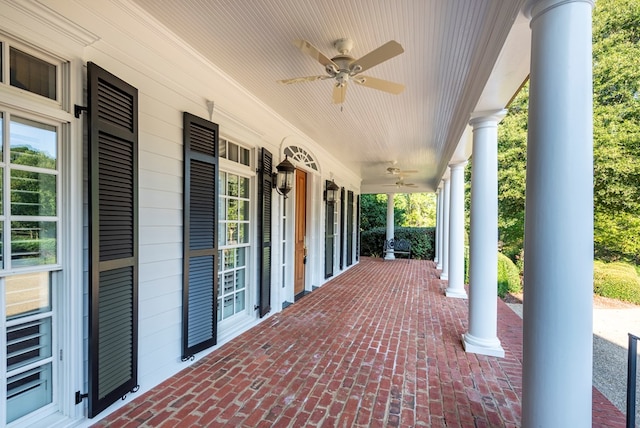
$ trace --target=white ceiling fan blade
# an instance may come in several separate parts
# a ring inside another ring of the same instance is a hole
[[[372,51],[353,62],[361,67],[360,72],[369,69],[404,52],[403,47],[397,42],[392,40]]]
[[[320,63],[325,67],[329,64],[331,64],[337,69],[339,68],[333,61],[321,52],[314,46],[306,40],[296,40],[292,43],[297,47],[304,53],[310,56]]]
[[[398,94],[402,92],[405,88],[405,86],[401,84],[389,81],[368,76],[364,76],[358,75],[358,77],[351,79],[359,85],[375,89],[394,94]]]
[[[345,83],[344,85],[340,86],[334,86],[333,95],[333,103],[336,104],[340,104],[344,102],[345,101],[347,86]]]
[[[314,76],[300,77],[288,79],[278,80],[277,82],[281,84],[291,84],[295,83],[312,81],[323,80],[331,78],[330,76],[324,75],[317,75],[319,76]]]

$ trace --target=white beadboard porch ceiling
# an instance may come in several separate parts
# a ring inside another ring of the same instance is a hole
[[[434,191],[459,145],[471,114],[479,106],[489,79],[503,79],[508,89],[504,95],[496,96],[495,84],[489,97],[498,98],[490,108],[502,108],[527,76],[528,66],[502,72],[505,76],[490,76],[501,68],[495,63],[529,64],[528,46],[502,53],[505,42],[514,32],[527,33],[528,25],[513,25],[523,18],[520,13],[524,0],[151,0],[133,0],[137,4],[277,113],[362,176],[362,192],[417,191]],[[325,74],[323,67],[292,44],[295,39],[307,40],[330,58],[337,54],[332,42],[345,37],[353,40],[352,56],[358,58],[390,40],[397,40],[404,48],[404,53],[366,71],[366,75],[405,84],[406,88],[400,95],[394,95],[353,84],[349,85],[344,105],[332,104],[333,79],[285,85],[276,82],[281,79]],[[401,169],[420,171],[405,177],[405,181],[417,184],[416,188],[387,187],[398,179],[385,171],[392,165]]]

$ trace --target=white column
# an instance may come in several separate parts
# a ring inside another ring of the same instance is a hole
[[[445,204],[444,183],[442,180],[439,186],[440,191],[438,212],[439,216],[439,220],[438,237],[437,235],[438,243],[438,262],[436,268],[440,270],[442,269],[443,258],[443,249],[444,241],[443,243],[444,227],[444,208]]]
[[[473,128],[473,153],[471,185],[470,234],[469,313],[469,323],[468,332],[463,335],[463,345],[467,352],[500,357],[504,357],[504,350],[497,336],[497,287],[498,217],[497,126],[506,113],[506,109],[492,112],[483,112],[472,115],[470,123]]]
[[[434,237],[434,262],[437,266],[440,259],[439,253],[441,245],[439,241],[439,232],[441,228],[441,217],[440,213],[442,202],[442,190],[441,186],[438,186],[436,194],[436,225]]]
[[[442,259],[440,279],[444,280],[448,280],[449,264],[449,221],[450,199],[450,177],[448,177],[443,180],[443,213],[442,217],[443,221],[442,234],[441,238],[442,244],[442,248],[441,255]]]
[[[451,174],[450,193],[449,230],[449,260],[448,285],[446,292],[446,297],[463,298],[467,298],[467,294],[464,288],[464,168],[467,162],[465,161],[450,165]]]
[[[394,199],[395,193],[387,193],[387,213],[386,224],[387,228],[386,233],[386,239],[389,240],[394,239]],[[395,258],[393,251],[390,251],[385,254],[384,260],[394,260]]]
[[[523,359],[523,382],[522,427],[592,427],[592,304],[593,282],[593,169],[592,82],[592,37],[591,30],[593,2],[584,0],[544,0],[529,2],[525,11],[531,18],[532,41],[526,182]]]

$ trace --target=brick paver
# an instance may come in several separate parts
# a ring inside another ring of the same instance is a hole
[[[499,300],[498,307],[498,334],[505,350],[505,359],[465,353],[461,344],[461,334],[467,330],[467,300],[444,298],[445,282],[438,280],[433,261],[385,261],[363,257],[360,263],[286,309],[228,343],[99,422],[95,426],[133,427],[137,426],[322,427],[514,427],[520,426],[522,385],[522,320]],[[624,416],[594,388],[594,427],[624,427]]]

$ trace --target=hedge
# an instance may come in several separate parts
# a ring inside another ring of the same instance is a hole
[[[498,255],[498,295],[503,299],[507,293],[518,293],[522,291],[522,288],[519,270],[518,268],[509,257],[499,252]]]
[[[612,298],[629,302],[636,304],[640,304],[640,278],[636,269],[633,265],[627,263],[619,262],[606,263],[599,261],[594,261],[594,293],[604,297]]]
[[[396,227],[394,230],[394,239],[407,239],[411,244],[412,258],[417,259],[434,260],[435,236],[435,227]],[[364,256],[381,257],[383,250],[384,242],[386,239],[386,227],[378,227],[361,232],[361,242],[360,255]]]

